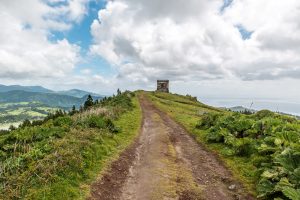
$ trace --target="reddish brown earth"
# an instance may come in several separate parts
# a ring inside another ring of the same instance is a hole
[[[109,200],[117,199],[122,200],[188,200],[207,199],[216,200],[255,199],[246,193],[241,184],[232,178],[231,174],[218,159],[214,154],[208,151],[200,145],[179,125],[175,122],[166,114],[157,109],[150,101],[141,95],[140,102],[143,112],[143,121],[141,133],[138,138],[128,149],[123,152],[118,160],[113,163],[110,170],[105,173],[103,177],[92,185],[91,197],[88,199]]]

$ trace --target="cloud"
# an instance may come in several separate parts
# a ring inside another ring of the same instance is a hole
[[[81,50],[80,43],[72,44],[66,38],[58,39],[52,37],[54,32],[58,32],[62,35],[80,23],[87,16],[89,0],[31,0],[23,1],[12,0],[8,1],[0,1],[0,78],[2,83],[35,84],[41,84],[55,89],[59,88],[66,89],[73,87],[109,93],[119,87],[123,89],[154,89],[155,80],[160,78],[172,80],[171,87],[184,93],[187,89],[196,94],[208,94],[217,92],[223,95],[227,93],[233,95],[239,88],[254,95],[258,88],[262,88],[258,94],[266,93],[261,85],[267,84],[266,90],[273,91],[270,86],[282,85],[280,93],[288,95],[284,87],[296,88],[299,84],[300,72],[300,4],[299,0],[268,0],[264,1],[256,0],[191,0],[187,1],[183,0],[121,0],[107,1],[106,7],[100,10],[97,17],[90,26],[93,42],[86,57],[80,55]],[[106,76],[104,70],[95,70],[97,65],[89,56],[99,55],[111,64],[113,73]],[[202,87],[202,83],[207,84]]]
[[[158,78],[168,78],[172,80],[192,81],[211,80],[227,80],[231,79],[250,80],[275,80],[285,78],[300,79],[300,72],[300,33],[300,2],[296,0],[269,0],[265,1],[255,0],[235,0],[224,8],[224,2],[220,0],[211,1],[207,0],[192,0],[188,2],[181,0],[176,1],[170,0],[159,1],[137,0],[116,0],[108,2],[106,8],[99,11],[99,18],[95,20],[91,26],[91,32],[95,41],[90,49],[91,53],[99,55],[107,60],[118,69],[120,78],[143,82],[152,81]],[[242,35],[250,32],[252,35]]]
[[[9,1],[0,1],[0,22],[1,26],[0,37],[0,76],[1,80],[7,79],[18,80],[27,79],[33,81],[37,79],[63,77],[71,74],[76,65],[80,60],[80,47],[70,43],[67,39],[55,40],[50,40],[51,31],[62,31],[70,29],[72,25],[82,18],[86,12],[86,0],[73,0],[69,1],[55,0],[48,1],[32,0],[25,1],[11,0]]]
[[[86,15],[88,11],[87,4],[88,4],[90,0],[61,0],[59,1],[64,3],[63,6],[56,7],[56,8],[59,12],[60,17],[67,17],[68,20],[72,22],[73,21],[77,22],[78,23],[83,19],[84,15]]]
[[[0,36],[0,74],[1,84],[41,85],[56,90],[75,88],[97,91],[103,93],[109,93],[109,86],[114,85],[114,80],[108,79],[94,72],[89,69],[84,57],[80,54],[81,48],[78,44],[72,44],[66,38],[58,39],[52,35],[54,31],[63,34],[71,29],[75,24],[80,22],[87,13],[88,0],[29,0],[25,1],[12,0],[8,1],[0,1],[0,23],[1,27]],[[80,71],[80,65],[84,63],[87,67]]]

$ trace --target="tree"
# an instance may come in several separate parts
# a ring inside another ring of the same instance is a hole
[[[26,127],[30,127],[32,125],[30,121],[27,119],[26,118],[20,126],[22,128]]]
[[[117,91],[117,95],[121,95],[121,91],[118,87]]]
[[[88,95],[87,99],[84,104],[84,108],[85,110],[91,107],[92,105],[93,107],[94,102],[92,96],[90,95]]]
[[[79,111],[82,112],[83,112],[83,106],[80,106],[80,107]]]
[[[69,114],[72,115],[74,115],[77,111],[75,105],[74,106],[73,104],[72,109]]]
[[[10,125],[9,130],[11,131],[16,130],[16,127],[14,125]]]

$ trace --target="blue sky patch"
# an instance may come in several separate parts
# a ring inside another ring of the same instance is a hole
[[[106,4],[106,2],[102,1],[91,1],[88,6],[88,15],[85,16],[81,22],[82,23],[76,24],[74,25],[71,31],[70,31],[66,34],[66,38],[72,43],[81,43],[79,44],[83,49],[83,50],[87,51],[89,47],[92,43],[92,37],[90,31],[90,27],[93,21],[93,20],[98,19],[98,11],[101,9],[105,8]]]
[[[71,43],[79,45],[82,48],[83,52],[87,52],[89,47],[92,43],[92,36],[90,32],[90,27],[93,21],[93,20],[98,19],[98,11],[101,9],[105,8],[106,4],[106,2],[102,0],[98,1],[94,0],[96,1],[90,1],[88,7],[88,11],[80,23],[74,23],[71,30],[66,31],[64,32],[56,31],[52,31],[50,37],[48,38],[52,41],[61,40],[65,38]]]
[[[62,39],[66,38],[70,43],[75,44],[81,47],[81,53],[80,51],[81,56],[86,59],[82,63],[78,64],[75,69],[75,74],[81,74],[82,71],[87,69],[91,71],[92,74],[100,74],[104,76],[111,76],[115,74],[115,71],[107,61],[102,58],[98,56],[94,56],[88,55],[90,46],[93,42],[92,36],[90,32],[90,27],[94,19],[98,19],[98,11],[105,8],[107,2],[103,0],[95,0],[89,2],[87,15],[85,15],[81,22],[73,24],[72,29],[64,32],[56,31],[52,31],[48,39],[51,41],[55,42]],[[53,6],[58,6],[60,5],[54,4]]]
[[[30,24],[27,23],[23,25],[23,29],[26,30],[28,30],[32,28]]]
[[[249,31],[242,25],[238,25],[236,26],[240,33],[243,40],[246,40],[250,39],[254,31]]]
[[[230,6],[233,2],[233,0],[225,0],[223,1],[223,5],[220,9],[220,12],[223,13],[226,8]]]

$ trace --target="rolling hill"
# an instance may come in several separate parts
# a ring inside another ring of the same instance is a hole
[[[45,88],[41,86],[30,86],[12,85],[8,86],[0,84],[0,93],[2,92],[21,91],[31,92],[42,93],[48,93],[52,94],[65,95],[74,97],[81,98],[90,94],[95,97],[103,97],[103,95],[101,95],[87,91],[77,89],[73,89],[61,91],[55,91]]]
[[[87,91],[76,89],[73,89],[64,91],[53,92],[55,93],[63,95],[73,96],[74,97],[81,98],[90,94],[91,95],[95,97],[101,97],[104,95],[95,94],[97,93],[92,93]]]
[[[40,86],[28,86],[12,85],[8,86],[4,85],[0,85],[0,92],[4,92],[15,91],[19,90],[19,91],[36,92],[48,93],[53,92],[53,91]]]

